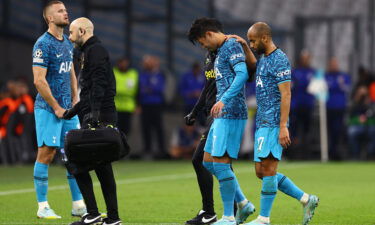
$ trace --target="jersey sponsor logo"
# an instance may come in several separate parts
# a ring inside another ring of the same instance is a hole
[[[256,84],[257,88],[258,86],[263,87],[263,83],[259,75],[258,77],[257,75],[256,80]]]
[[[67,62],[62,62],[60,66],[59,73],[65,72],[63,73],[70,72],[72,65],[72,61],[65,61]]]
[[[218,68],[216,66],[215,69],[215,74],[217,78],[222,78],[223,77]]]
[[[215,73],[213,69],[210,70],[206,71],[205,72],[205,76],[208,81],[208,79],[212,79],[216,78]]]
[[[235,60],[236,58],[240,58],[244,57],[243,53],[239,53],[231,55],[230,60]]]
[[[56,54],[56,57],[59,58],[64,54]]]
[[[291,73],[291,71],[290,70],[286,70],[278,73],[277,74],[278,77],[282,77],[288,75],[292,74]]]

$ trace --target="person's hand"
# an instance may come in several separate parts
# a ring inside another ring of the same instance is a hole
[[[79,100],[78,96],[76,96],[72,98],[72,106],[76,105],[79,101]]]
[[[64,118],[63,117],[63,113],[64,114],[66,110],[63,108],[59,106],[54,110],[55,115],[60,119]]]
[[[291,142],[288,129],[285,125],[284,127],[280,127],[279,140],[279,142],[283,148],[288,148],[286,147],[290,146]]]
[[[220,101],[218,101],[212,108],[210,113],[213,118],[215,118],[219,117],[220,114],[224,106],[224,103]]]
[[[66,110],[64,113],[62,118],[66,120],[70,120],[72,118],[76,115],[77,115],[77,111],[73,108],[69,108],[71,109]]]
[[[238,42],[243,46],[248,46],[248,44],[247,44],[246,40],[239,36],[234,34],[229,34],[231,35],[227,35],[226,34],[227,38],[235,38],[237,42]]]
[[[185,124],[189,126],[191,126],[195,123],[196,119],[194,114],[192,113],[190,113],[184,117],[185,121]]]

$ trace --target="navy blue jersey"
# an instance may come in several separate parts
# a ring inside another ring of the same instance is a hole
[[[266,127],[280,127],[280,111],[281,95],[279,90],[278,85],[284,82],[291,82],[291,69],[289,61],[285,53],[279,49],[277,49],[268,56],[263,56],[258,60],[256,70],[256,97],[257,105],[256,126],[257,128]]]
[[[245,63],[245,56],[241,44],[237,42],[235,38],[230,39],[225,41],[221,47],[217,50],[217,54],[214,65],[214,69],[216,77],[216,84],[217,90],[216,101],[220,101],[225,92],[229,89],[236,75],[234,71],[234,67],[239,63]],[[221,114],[218,118],[233,119],[247,119],[247,107],[245,101],[245,84],[241,91],[234,97],[229,100],[224,106]]]
[[[70,77],[73,64],[73,46],[66,36],[63,36],[63,40],[59,40],[46,31],[36,42],[33,49],[33,67],[36,66],[48,69],[47,70],[46,78],[53,96],[57,101],[61,107],[66,109],[71,108],[71,81]],[[36,97],[35,105],[35,109],[43,109],[54,113],[54,111],[42,97],[39,93]]]

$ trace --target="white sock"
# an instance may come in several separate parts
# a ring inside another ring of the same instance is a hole
[[[82,200],[76,200],[78,201],[73,201],[72,203],[72,207],[75,209],[79,208],[83,208],[86,207],[84,201]]]
[[[51,208],[50,207],[48,203],[48,201],[44,201],[46,202],[38,202],[39,209],[37,210],[41,210],[47,207],[47,208]]]
[[[270,223],[270,218],[268,217],[264,217],[260,215],[259,215],[257,219],[264,223]]]
[[[246,199],[238,203],[238,206],[241,210],[248,202],[248,200]]]
[[[226,219],[231,221],[235,221],[235,217],[233,216],[222,216],[223,219]]]
[[[300,200],[300,202],[304,205],[306,205],[308,203],[309,199],[309,195],[306,193],[304,193]]]

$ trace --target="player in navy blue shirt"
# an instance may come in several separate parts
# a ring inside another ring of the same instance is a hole
[[[259,225],[270,224],[270,212],[278,189],[292,197],[296,198],[303,204],[304,212],[303,225],[308,224],[311,219],[318,202],[318,198],[313,195],[308,195],[301,190],[288,178],[282,174],[277,172],[278,163],[280,162],[283,148],[287,148],[291,144],[288,128],[288,120],[291,97],[290,82],[291,84],[291,70],[288,58],[285,53],[276,47],[272,40],[271,28],[265,23],[259,22],[251,26],[248,31],[247,36],[250,42],[250,47],[247,45],[246,41],[239,37],[236,37],[243,47],[249,63],[254,56],[249,47],[262,57],[256,62],[256,99],[257,103],[256,128],[254,150],[254,157],[256,174],[258,178],[262,179],[261,204],[260,216],[246,225]],[[253,66],[252,62],[249,66]]]
[[[63,148],[65,133],[70,130],[79,128],[79,121],[77,115],[69,120],[61,119],[65,110],[70,108],[78,100],[77,89],[77,82],[73,66],[73,45],[63,33],[63,28],[69,24],[67,11],[63,3],[59,1],[51,1],[45,7],[43,13],[44,18],[48,25],[48,31],[43,34],[36,42],[33,49],[33,67],[34,83],[38,91],[35,103],[35,118],[38,149],[37,157],[34,168],[34,184],[36,191],[39,208],[37,214],[38,218],[55,219],[61,218],[50,207],[47,200],[48,184],[48,168],[54,157],[57,148]],[[80,191],[74,177],[67,173],[69,183],[73,201],[73,206],[72,215],[81,216],[87,211]]]
[[[247,117],[247,108],[245,102],[245,84],[248,79],[248,76],[244,53],[240,44],[233,38],[229,38],[223,33],[221,23],[215,19],[207,18],[201,18],[194,21],[189,32],[189,38],[193,43],[198,42],[203,47],[210,51],[215,51],[217,52],[214,64],[217,91],[216,102],[211,110],[211,115],[215,118],[209,132],[204,150],[204,155],[203,164],[208,171],[215,175],[220,184],[220,191],[224,208],[223,218],[214,223],[214,225],[235,225],[244,222],[249,215],[253,213],[255,209],[252,203],[248,201],[242,192],[235,175],[231,169],[231,160],[237,158]],[[238,204],[238,210],[235,219],[233,205],[235,200]]]

